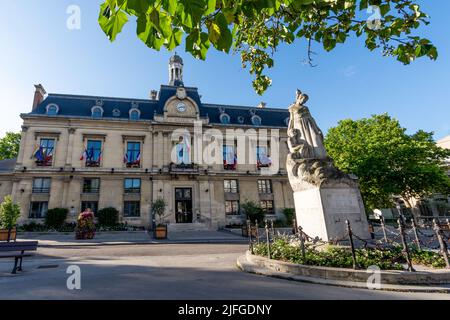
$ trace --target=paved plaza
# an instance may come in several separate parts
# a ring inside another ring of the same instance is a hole
[[[450,295],[430,293],[407,293],[345,288],[304,283],[272,278],[241,272],[236,266],[236,260],[247,248],[246,244],[234,243],[143,243],[139,244],[104,245],[59,245],[41,246],[35,256],[24,260],[25,271],[16,275],[10,275],[12,261],[2,259],[0,263],[0,299],[175,299],[179,300],[194,299],[331,299],[449,299]],[[69,290],[66,285],[67,279],[70,275],[65,272],[70,265],[78,265],[81,270],[81,290]]]

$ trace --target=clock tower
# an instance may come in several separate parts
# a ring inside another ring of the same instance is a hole
[[[183,62],[182,58],[175,53],[175,55],[170,58],[169,61],[169,85],[176,86],[183,86]]]

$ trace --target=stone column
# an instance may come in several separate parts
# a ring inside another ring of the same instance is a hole
[[[66,168],[71,168],[72,166],[73,161],[74,143],[76,129],[74,128],[69,128],[68,131],[69,134],[68,139],[67,152],[66,161],[66,165],[65,163]]]

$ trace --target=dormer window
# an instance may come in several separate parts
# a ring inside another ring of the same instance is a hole
[[[220,115],[220,122],[223,124],[230,124],[230,116],[227,114],[224,113]]]
[[[114,109],[112,112],[113,117],[120,117],[121,113],[119,109]]]
[[[139,110],[135,108],[134,108],[130,110],[129,114],[130,120],[136,121],[140,119],[140,114],[141,114]]]
[[[260,117],[256,115],[254,115],[251,119],[253,125],[256,126],[260,126],[262,122]]]
[[[58,105],[54,104],[49,104],[48,106],[47,104],[46,111],[47,115],[57,115],[59,111],[59,109]]]
[[[92,111],[92,116],[94,119],[98,119],[103,117],[103,112],[104,112],[103,108],[99,106],[94,106],[96,107],[93,107],[91,111]]]

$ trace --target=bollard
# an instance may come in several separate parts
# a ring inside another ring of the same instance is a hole
[[[415,235],[417,247],[419,251],[423,250],[421,249],[420,240],[418,234],[416,225],[414,219],[412,219],[412,227]]]
[[[268,259],[271,259],[270,245],[270,241],[269,228],[267,218],[265,221],[265,231],[266,235],[267,251]]]
[[[299,225],[298,227],[298,231],[300,238],[301,250],[302,256],[302,258],[304,261],[306,256],[305,251],[305,240],[301,225],[300,227]]]
[[[255,220],[256,234],[256,241],[259,246],[260,240],[259,229],[258,220]]]
[[[380,221],[383,233],[385,243],[389,242],[388,241],[386,230],[384,218],[382,215],[380,218]]]
[[[253,248],[251,227],[251,221],[249,220],[247,220],[247,230],[249,242],[249,249],[252,254],[254,253]]]
[[[349,239],[351,247],[352,255],[353,265],[353,269],[357,269],[356,255],[355,250],[353,239],[352,230],[351,231],[350,221],[348,220],[346,220],[347,227]]]
[[[410,254],[404,231],[404,221],[403,216],[400,216],[397,221],[399,225],[399,229],[402,243],[403,245],[403,249],[408,266],[408,271],[412,272],[415,271],[412,265],[412,260],[411,262]]]
[[[440,245],[441,253],[444,259],[446,264],[446,268],[450,268],[450,263],[448,253],[447,243],[445,242],[443,238],[442,231],[436,219],[433,219],[433,228],[436,234]]]

